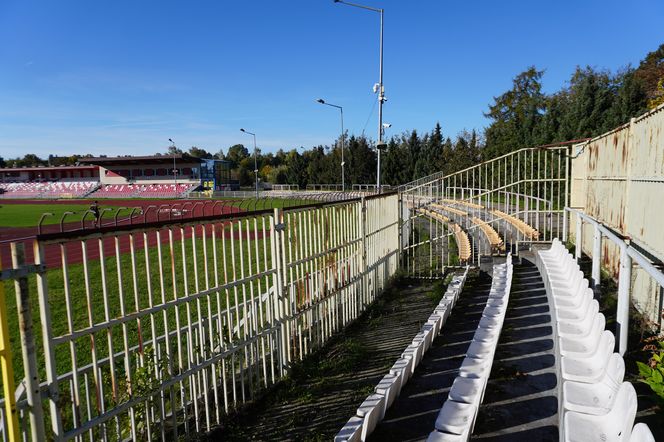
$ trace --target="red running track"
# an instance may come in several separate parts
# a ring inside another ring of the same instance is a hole
[[[25,243],[26,262],[34,264],[33,243],[36,227],[30,228],[0,228],[0,262],[3,268],[11,268],[10,241]],[[133,207],[140,207],[146,210],[148,206],[162,206],[158,219],[165,220],[169,219],[169,211],[172,219],[192,219],[193,202],[183,204],[181,200],[167,201],[162,200],[102,201],[101,208],[106,205],[125,207],[129,201]],[[62,267],[60,245],[50,244],[45,247],[45,263],[48,269]],[[209,201],[204,208],[200,203],[195,210],[197,215],[208,215],[216,214],[241,212],[240,208],[218,204],[213,208]],[[82,241],[70,241],[66,246],[68,264],[75,264],[83,261]],[[99,260],[99,240],[87,240],[87,260]],[[114,256],[116,244],[115,237],[106,237],[103,241],[104,256]],[[130,236],[124,233],[118,236],[118,246],[121,254],[130,252]],[[69,204],[78,200],[55,201],[13,200],[9,204],[51,204],[56,203]],[[143,233],[134,234],[134,246],[137,253],[143,253],[144,241]],[[235,239],[256,238],[252,229],[248,234],[244,231],[240,234],[235,228],[232,233]],[[173,239],[179,255],[181,234],[180,228],[174,228]],[[43,225],[42,233],[60,232],[60,225]],[[148,234],[148,247],[154,247],[157,243],[157,234],[153,231]],[[81,222],[65,223],[64,231],[81,229]],[[157,212],[155,207],[147,212],[147,222],[157,221]],[[160,229],[162,245],[169,242],[168,228]],[[216,235],[220,239],[222,232],[226,238],[230,239],[231,231],[220,229],[218,224]],[[144,215],[133,218],[133,223],[139,225],[145,221]],[[118,218],[118,225],[129,225],[129,218]],[[196,236],[200,238],[203,234],[203,226],[196,226]],[[185,230],[185,238],[192,238],[192,228],[188,226]],[[115,224],[112,219],[107,218],[102,221],[104,226]],[[213,230],[209,225],[204,233],[210,239]],[[262,231],[258,231],[258,238],[263,237]],[[89,199],[83,201],[89,204]]]

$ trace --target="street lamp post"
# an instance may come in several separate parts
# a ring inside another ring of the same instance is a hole
[[[339,3],[379,13],[380,17],[379,53],[379,69],[378,98],[379,109],[378,118],[378,141],[376,146],[377,150],[377,191],[380,192],[381,172],[381,150],[387,146],[383,141],[383,104],[386,100],[384,92],[383,79],[383,25],[384,9],[380,8],[375,8],[353,3],[347,2],[343,0],[334,0],[334,3]]]
[[[240,131],[242,132],[253,136],[254,150],[254,164],[255,182],[255,186],[256,198],[258,199],[259,195],[258,178],[257,157],[256,137],[255,133],[250,132],[245,130],[246,129],[241,128]]]
[[[173,170],[172,170],[174,177],[174,183],[176,187],[177,185],[177,177],[176,158],[176,149],[174,149],[173,152]],[[172,143],[172,147],[176,148],[175,144],[172,139],[169,138],[169,141]]]
[[[321,104],[327,105],[338,109],[340,110],[341,124],[341,175],[342,191],[345,192],[345,162],[344,157],[345,145],[344,141],[345,135],[344,131],[343,108],[342,106],[332,104],[326,102],[322,99],[318,99],[317,102]]]

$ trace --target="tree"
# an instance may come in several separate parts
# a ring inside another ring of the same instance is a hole
[[[240,144],[236,144],[229,148],[225,159],[231,163],[231,168],[234,169],[238,167],[241,162],[249,156],[248,149],[244,145]]]
[[[190,155],[197,158],[205,159],[209,159],[213,158],[213,155],[204,149],[199,148],[195,146],[192,146],[189,150],[189,155]]]
[[[368,140],[364,137],[358,137],[352,136],[347,139],[347,146],[345,158],[346,164],[346,184],[347,188],[352,188],[352,184],[367,184],[374,183],[376,179],[377,156],[375,152],[369,144]]]
[[[16,167],[32,167],[45,166],[49,163],[46,161],[34,154],[27,154],[21,159],[16,161]]]
[[[214,156],[214,158],[220,160],[225,160],[226,158],[223,149],[220,149]]]
[[[175,146],[173,145],[172,145],[168,147],[167,154],[173,156],[171,155],[176,155],[183,154],[183,151]]]
[[[495,156],[525,147],[530,147],[534,145],[536,129],[542,118],[546,105],[546,98],[542,90],[541,79],[545,71],[538,70],[533,66],[514,77],[512,89],[499,96],[494,98],[494,103],[489,106],[489,112],[485,113],[486,117],[490,118],[492,122],[485,132],[486,146],[491,156]]]
[[[656,50],[649,53],[646,56],[640,63],[638,67],[635,71],[635,76],[642,82],[646,95],[647,99],[651,100],[659,95],[658,89],[660,81],[664,78],[664,44],[661,44]]]
[[[306,159],[295,149],[292,149],[286,156],[284,160],[286,178],[285,184],[295,184],[299,185],[300,189],[305,189],[308,183]]]
[[[653,109],[662,104],[664,104],[664,76],[658,83],[656,94],[648,102],[648,108]]]

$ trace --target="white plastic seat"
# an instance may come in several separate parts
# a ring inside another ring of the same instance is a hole
[[[562,280],[570,278],[574,273],[579,271],[580,269],[576,261],[572,260],[567,257],[563,257],[560,261],[548,263],[546,267],[547,274],[547,278],[557,280]]]
[[[389,373],[394,374],[401,374],[401,387],[407,383],[410,378],[412,374],[412,363],[411,358],[406,358],[402,357],[396,361],[390,369]]]
[[[593,353],[589,356],[582,358],[574,358],[563,356],[561,359],[561,371],[563,379],[580,382],[593,383],[598,382],[604,375],[609,359],[613,353],[612,352],[615,344],[615,340],[612,333],[607,334],[603,334],[599,344]]]
[[[450,308],[446,303],[444,306],[438,305],[434,310],[434,314],[436,314],[442,317],[441,328],[445,323],[450,314],[451,310],[451,306]]]
[[[441,328],[443,323],[443,315],[442,315],[435,313],[431,315],[430,315],[428,319],[427,320],[427,324],[431,324],[433,326],[434,338],[438,336],[440,333]]]
[[[648,426],[644,423],[637,423],[633,428],[631,435],[628,442],[655,442],[655,439],[651,431]],[[441,441],[448,440],[453,440],[451,439],[436,439]]]
[[[471,431],[477,409],[474,404],[458,403],[448,399],[444,404],[439,413],[435,422],[435,428],[439,431],[468,437]]]
[[[587,335],[581,336],[573,336],[559,337],[559,342],[560,354],[564,356],[574,356],[575,353],[591,353],[593,350],[599,343],[601,336],[604,331],[604,324],[600,321],[593,321],[593,327]]]
[[[487,306],[496,307],[504,307],[508,305],[509,299],[505,297],[495,297],[493,298],[489,298],[487,301]]]
[[[432,343],[436,336],[435,330],[435,326],[436,325],[428,323],[423,324],[420,334],[421,333],[425,334],[426,341],[426,345],[425,350],[426,352],[430,348]]]
[[[616,396],[613,406],[608,413],[601,415],[592,415],[569,411],[564,414],[564,438],[566,442],[616,442],[629,441],[637,408],[637,398],[636,393],[631,383],[625,382],[621,386]]]
[[[491,328],[502,327],[503,319],[498,317],[487,317],[483,316],[480,320],[479,325],[480,328]]]
[[[558,332],[559,336],[568,337],[582,337],[587,335],[595,327],[594,322],[599,321],[602,323],[602,328],[605,328],[605,318],[603,314],[598,312],[599,308],[598,303],[591,303],[591,308],[589,308],[584,317],[578,320],[558,320],[557,322]]]
[[[597,383],[583,383],[571,381],[567,381],[563,383],[563,407],[567,410],[588,414],[593,414],[598,415],[607,413],[613,405],[616,396],[624,377],[625,368],[623,359],[618,353],[614,353],[608,363],[603,377]]]
[[[500,331],[498,328],[478,328],[473,336],[473,340],[480,342],[484,342],[491,343],[495,345],[499,341]]]
[[[485,384],[485,379],[481,378],[469,378],[457,376],[454,381],[450,389],[448,396],[448,400],[462,403],[473,404],[479,408],[479,405]]]
[[[483,316],[490,317],[504,317],[506,313],[506,306],[486,306],[483,312]]]
[[[556,316],[559,321],[571,321],[584,319],[588,313],[589,310],[595,310],[599,311],[599,305],[597,301],[593,299],[593,296],[584,295],[585,300],[583,300],[582,304],[576,308],[562,308],[556,309]],[[595,303],[597,306],[592,305]]]
[[[488,299],[504,299],[508,297],[508,291],[504,289],[493,290],[493,288],[489,293]]]
[[[402,354],[402,357],[408,358],[410,355],[411,363],[411,372],[414,372],[416,368],[419,364],[422,358],[424,347],[424,341],[419,341],[417,342],[413,342],[406,348]]]
[[[574,294],[579,285],[581,284],[584,278],[583,272],[579,271],[573,272],[573,274],[570,278],[562,279],[558,280],[549,278],[549,285],[554,296],[559,295],[570,294]]]
[[[364,419],[357,416],[352,416],[349,420],[339,432],[335,435],[334,442],[362,442],[362,431]]]
[[[366,440],[369,434],[371,434],[377,425],[384,417],[384,408],[385,397],[382,395],[374,393],[367,397],[357,410],[357,416],[363,418],[363,422],[361,438],[362,442]]]
[[[570,297],[574,297],[585,292],[585,291],[589,289],[589,283],[588,279],[584,278],[575,286],[573,290],[552,292],[553,299],[569,299]]]
[[[554,304],[559,318],[572,317],[578,317],[577,311],[585,309],[591,302],[594,299],[593,294],[591,289],[587,289],[576,294],[578,295],[567,297],[554,297]]]
[[[590,292],[592,297],[593,292],[588,286],[588,279],[583,279],[576,286],[573,291],[561,292],[553,296],[553,301],[556,309],[561,308],[570,308],[578,306],[583,300],[583,296]]]
[[[493,343],[481,342],[472,340],[470,345],[466,353],[467,357],[483,359],[492,359],[495,350],[495,346]]]
[[[375,392],[384,396],[385,397],[383,415],[392,404],[400,392],[401,384],[400,377],[402,376],[399,374],[386,374],[379,382],[375,388]]]
[[[469,378],[483,378],[488,379],[492,364],[492,361],[487,360],[483,358],[479,358],[465,357],[460,367],[459,372],[459,376]]]

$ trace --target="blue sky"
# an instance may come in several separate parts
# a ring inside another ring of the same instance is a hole
[[[345,125],[350,133],[376,135],[377,111],[371,87],[378,79],[378,14],[322,0],[259,1],[110,1],[64,0],[57,1],[1,0],[0,5],[0,156],[8,158],[31,152],[40,155],[82,153],[117,155],[148,154],[167,149],[171,137],[184,150],[193,145],[215,152],[236,143],[251,144],[251,138],[239,131],[240,126],[256,133],[258,144],[265,151],[332,143],[339,131],[337,110],[314,103],[320,97],[344,107]],[[493,97],[508,89],[515,74],[533,64],[545,70],[545,90],[553,92],[565,84],[576,65],[589,65],[613,70],[638,61],[664,41],[664,9],[660,0],[519,1],[363,0],[366,5],[385,8],[385,86],[387,99],[383,120],[392,123],[388,136],[412,129],[428,132],[439,120],[445,135],[455,135],[459,130],[485,127],[483,114]]]

